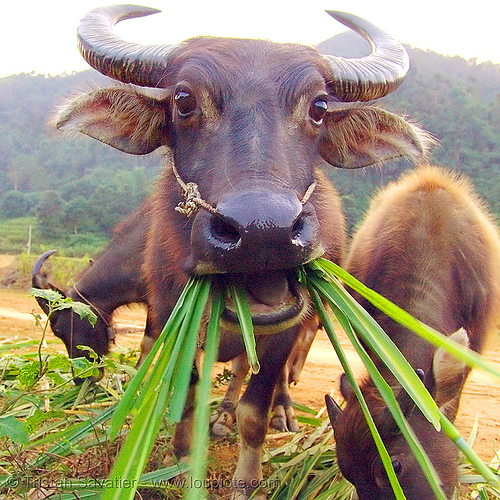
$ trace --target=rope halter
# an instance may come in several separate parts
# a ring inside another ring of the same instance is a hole
[[[75,283],[72,288],[82,300],[93,309],[105,324],[106,326],[106,331],[107,337],[109,342],[114,342],[115,337],[115,333],[111,323],[108,320],[100,309],[83,295],[78,289]]]

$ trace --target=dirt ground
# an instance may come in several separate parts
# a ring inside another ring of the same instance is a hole
[[[477,418],[479,428],[474,448],[483,460],[489,461],[493,458],[500,440],[500,381],[483,372],[475,371],[469,377],[463,396],[460,410],[456,424],[463,436],[467,438]],[[321,331],[316,338],[302,373],[301,379],[297,385],[291,387],[292,398],[297,402],[319,410],[323,405],[324,393],[332,391],[335,398],[339,396],[337,387],[341,369],[329,340]],[[0,289],[0,344],[12,339],[40,339],[40,333],[34,325],[32,311],[40,312],[35,300],[27,296],[27,292],[19,292]],[[115,349],[135,347],[139,347],[145,320],[145,311],[138,306],[120,309],[114,318],[118,329]],[[496,333],[490,340],[485,355],[490,362],[500,367],[500,334]],[[342,339],[342,344],[358,374],[363,374],[363,369],[347,339]],[[48,341],[58,340],[50,332]],[[64,345],[59,341],[60,350],[64,352]],[[0,269],[5,264],[0,260]],[[222,370],[224,365],[220,365],[217,370]]]

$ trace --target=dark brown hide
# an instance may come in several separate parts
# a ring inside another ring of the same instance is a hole
[[[80,357],[85,353],[76,347],[79,345],[91,347],[100,357],[108,352],[110,340],[114,337],[112,326],[112,314],[119,306],[134,303],[146,303],[146,284],[142,274],[143,256],[151,202],[149,199],[131,216],[116,228],[112,242],[106,249],[82,274],[71,288],[61,293],[75,301],[86,303],[91,306],[97,317],[97,322],[94,327],[85,319],[81,319],[69,309],[59,311],[50,317],[51,330],[64,342],[70,357]],[[32,281],[34,287],[57,289],[44,275],[43,271],[36,269]],[[146,338],[152,334],[149,315],[145,334]],[[48,313],[48,306],[43,299],[37,299],[43,310]]]
[[[274,387],[309,311],[309,298],[296,279],[295,268],[323,254],[338,263],[344,254],[345,230],[339,196],[318,168],[328,163],[341,167],[359,167],[401,156],[420,157],[428,145],[427,135],[401,118],[371,106],[345,105],[347,101],[366,100],[387,94],[401,82],[409,66],[402,46],[364,20],[347,15],[347,23],[375,43],[374,57],[353,63],[327,58],[310,47],[257,40],[196,38],[172,47],[142,47],[120,41],[110,28],[120,19],[152,13],[147,9],[130,6],[98,9],[84,19],[79,30],[79,45],[86,60],[98,70],[123,82],[155,87],[155,94],[124,86],[94,91],[75,98],[64,107],[55,121],[59,129],[81,132],[128,153],[145,154],[164,145],[172,155],[156,187],[145,253],[145,275],[155,331],[161,330],[190,274],[214,274],[216,280],[245,283],[255,324],[259,326],[256,346],[262,370],[252,376],[237,409],[241,451],[234,479],[235,498],[248,499],[262,478],[260,459]],[[244,352],[241,337],[227,312],[221,338],[220,359],[225,361]],[[174,209],[184,200],[172,165],[184,183],[195,183],[204,205],[190,219]],[[188,452],[190,410],[175,432],[174,443],[178,457]]]
[[[277,383],[274,398],[272,416],[270,420],[270,427],[282,432],[298,432],[299,428],[297,418],[293,409],[293,403],[289,391],[289,385],[299,381],[301,372],[317,332],[320,327],[317,316],[313,315],[302,323],[297,340]],[[236,421],[235,411],[244,380],[250,369],[246,355],[242,354],[232,360],[231,370],[232,374],[225,393],[216,413],[212,418],[212,435],[219,437],[229,436],[233,431],[233,427]]]
[[[361,281],[430,326],[464,344],[468,340],[472,349],[479,352],[487,333],[496,326],[499,312],[500,260],[500,244],[496,226],[468,182],[438,168],[426,167],[410,173],[381,191],[373,201],[364,222],[354,236],[345,268]],[[390,499],[394,496],[357,400],[352,392],[344,390],[347,401],[346,409],[334,419],[338,461],[343,474],[356,486],[360,500]],[[425,383],[439,406],[450,419],[454,420],[468,368],[444,353],[435,354],[435,348],[384,315],[365,300],[356,295],[357,299],[377,320],[415,369],[423,370]],[[371,380],[364,380],[361,389],[390,455],[407,500],[436,498]],[[457,480],[457,451],[453,443],[431,425],[403,393],[397,397],[408,420],[439,474],[444,492],[450,499]],[[376,365],[397,394],[402,390],[383,364],[376,358]]]

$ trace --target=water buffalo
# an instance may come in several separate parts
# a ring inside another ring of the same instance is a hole
[[[147,288],[142,272],[143,257],[151,203],[148,201],[115,229],[112,241],[103,253],[85,270],[72,287],[65,291],[59,290],[47,277],[43,270],[43,264],[54,251],[45,252],[36,263],[32,275],[32,285],[36,288],[48,288],[57,290],[64,296],[90,305],[98,320],[94,327],[85,319],[81,319],[69,309],[61,310],[51,315],[50,326],[55,335],[63,341],[70,357],[83,356],[82,351],[76,348],[81,345],[90,347],[100,356],[108,353],[110,341],[115,337],[112,325],[112,314],[120,306],[135,303],[147,304]],[[149,313],[140,354],[149,352],[154,341]],[[45,299],[36,298],[43,311],[48,314],[49,307]]]
[[[496,327],[500,309],[500,241],[495,224],[468,182],[447,171],[428,166],[413,171],[380,192],[372,202],[366,217],[354,236],[345,267],[354,276],[428,325],[476,351],[480,351],[488,331]],[[360,407],[349,385],[344,378],[341,388],[347,403],[343,412],[329,400],[330,417],[334,428],[339,466],[345,477],[355,485],[360,500],[390,499],[394,496]],[[454,420],[463,386],[470,369],[449,355],[439,350],[390,319],[355,293],[358,300],[379,323],[419,374],[438,405],[449,419]],[[392,460],[393,466],[407,499],[431,499],[435,496],[407,444],[371,381],[362,381],[361,389]],[[444,493],[451,498],[457,479],[457,450],[452,442],[430,424],[383,364],[375,359],[376,365],[395,392],[402,410],[430,458],[440,478]]]
[[[111,29],[116,22],[157,12],[152,9],[134,6],[115,6],[93,10],[82,20],[78,30],[78,44],[83,57],[99,72],[128,85],[94,90],[73,98],[62,107],[55,121],[58,129],[86,134],[129,154],[146,154],[163,146],[172,160],[168,162],[156,187],[146,246],[144,267],[153,327],[157,333],[165,323],[189,275],[211,274],[219,283],[238,282],[246,288],[256,332],[260,371],[252,376],[236,410],[241,447],[233,484],[235,498],[246,499],[261,486],[262,473],[260,460],[274,388],[302,325],[310,313],[310,299],[296,278],[295,268],[321,255],[338,262],[342,256],[345,239],[345,227],[338,194],[318,168],[326,163],[343,168],[358,168],[399,156],[420,157],[427,147],[427,136],[418,127],[368,103],[396,89],[408,71],[408,56],[399,42],[366,21],[348,14],[330,13],[373,43],[373,53],[362,59],[350,60],[324,55],[312,48],[294,44],[278,44],[262,40],[202,37],[190,39],[177,45],[147,46],[123,41]],[[236,316],[228,304],[224,310],[219,359],[230,360],[244,351]],[[178,425],[172,442],[177,457],[188,455],[191,414],[189,401],[183,419]]]

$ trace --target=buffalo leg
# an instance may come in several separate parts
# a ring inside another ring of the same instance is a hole
[[[298,421],[293,408],[293,402],[289,392],[288,377],[288,370],[286,366],[281,372],[275,389],[275,393],[273,405],[272,416],[270,423],[270,427],[276,430],[284,432],[298,432],[299,430]]]
[[[243,384],[245,378],[249,370],[249,366],[246,354],[243,353],[232,360],[232,374],[228,384],[226,392],[218,408],[217,413],[214,417],[211,431],[213,436],[218,437],[225,437],[229,435],[233,429],[236,419],[236,415],[235,411]]]
[[[232,432],[236,419],[236,410],[242,386],[245,378],[249,370],[249,367],[246,355],[242,354],[232,361],[232,375],[225,394],[212,421],[212,427],[211,432],[213,436],[219,438],[226,437]],[[276,386],[270,427],[276,430],[284,432],[298,432],[299,429],[297,420],[293,408],[293,402],[289,392],[288,381],[288,368],[286,365],[280,375],[279,380]]]
[[[273,413],[270,424],[271,428],[284,432],[288,431],[295,432],[299,431],[298,421],[293,408],[293,401],[290,395],[289,386],[292,382],[295,384],[299,381],[300,374],[319,327],[319,323],[317,317],[313,316],[302,325],[296,342],[284,368],[275,389],[275,394],[273,406]]]
[[[318,330],[322,327],[316,315],[307,320],[301,327],[301,331],[287,362],[288,372],[288,376],[286,380],[288,385],[298,383],[304,365]]]
[[[276,430],[284,432],[298,432],[299,428],[297,419],[293,407],[293,402],[289,390],[289,384],[298,382],[303,367],[309,351],[320,326],[317,317],[313,316],[302,325],[296,342],[276,386],[270,427]],[[232,360],[232,375],[225,394],[217,411],[212,420],[212,435],[219,437],[224,437],[229,435],[233,428],[236,418],[235,412],[242,386],[249,369],[248,362],[245,353]]]
[[[153,326],[150,312],[148,307],[148,312],[146,320],[145,330],[143,338],[141,342],[140,351],[140,356],[138,362],[137,360],[136,368],[139,368],[148,355],[152,349],[156,341],[156,338],[154,334],[155,330]]]

